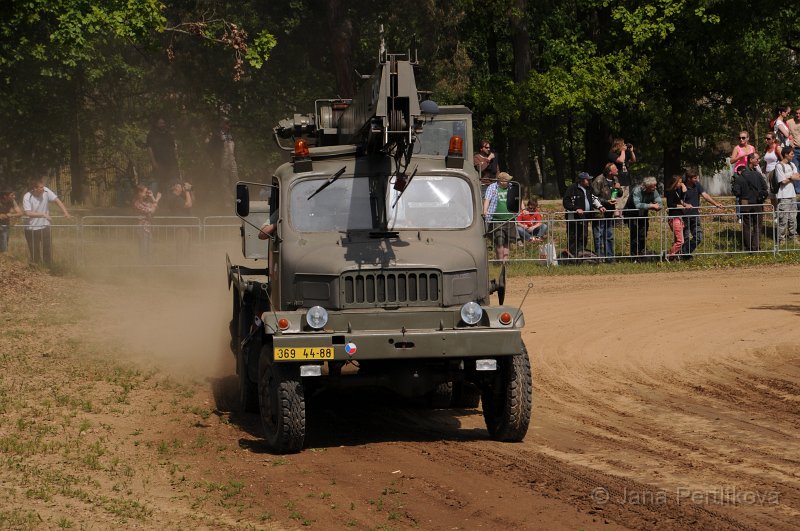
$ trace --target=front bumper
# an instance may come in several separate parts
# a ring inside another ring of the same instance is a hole
[[[524,319],[515,308],[493,307],[484,309],[483,319],[476,326],[467,326],[461,323],[458,309],[406,309],[394,311],[350,312],[330,312],[328,325],[322,330],[311,330],[305,323],[305,310],[272,313],[266,311],[262,316],[266,332],[271,335],[273,348],[295,348],[300,355],[303,349],[333,347],[333,361],[378,359],[469,358],[506,356],[520,354],[523,350],[521,335]],[[502,325],[498,320],[503,311],[517,317],[512,325]],[[290,327],[283,332],[278,329],[277,323],[282,317],[289,321]],[[290,361],[304,361],[299,358]]]

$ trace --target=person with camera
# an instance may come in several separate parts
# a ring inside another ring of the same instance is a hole
[[[137,186],[137,195],[133,204],[134,210],[140,214],[139,223],[140,230],[138,234],[140,257],[146,262],[150,261],[152,249],[152,221],[162,195],[159,191],[155,196],[152,191],[145,185],[141,184]]]
[[[499,169],[496,154],[491,151],[491,143],[487,140],[482,140],[480,150],[473,156],[473,163],[480,176],[481,190],[481,197],[485,199],[486,191],[491,184],[497,181],[497,177]]]
[[[613,163],[617,168],[617,176],[620,186],[621,194],[617,203],[617,209],[621,210],[626,203],[628,199],[632,182],[630,171],[630,164],[637,161],[634,147],[631,143],[626,143],[623,138],[615,138],[612,143],[611,150],[608,157],[609,162]]]

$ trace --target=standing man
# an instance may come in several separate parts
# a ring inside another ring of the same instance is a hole
[[[516,236],[516,225],[514,221],[517,213],[508,207],[510,184],[513,177],[504,171],[497,175],[497,181],[493,183],[487,188],[483,206],[483,215],[489,226],[489,230],[492,234],[497,259],[503,262],[508,261],[509,247]]]
[[[485,198],[487,188],[497,180],[498,172],[498,165],[496,155],[491,150],[491,143],[487,140],[482,140],[480,150],[473,156],[473,164],[480,177],[482,199]]]
[[[567,190],[563,199],[563,205],[567,213],[567,227],[568,249],[573,259],[583,255],[586,250],[587,222],[592,216],[591,210],[595,208],[604,214],[606,210],[593,192],[590,183],[592,178],[587,172],[581,172],[574,183]]]
[[[788,239],[792,243],[796,242],[798,232],[797,230],[795,209],[796,197],[794,183],[800,180],[797,168],[792,160],[794,155],[794,150],[790,147],[783,147],[782,152],[782,160],[775,166],[775,179],[779,187],[775,192],[777,203],[776,208],[778,223],[778,246]]]
[[[23,214],[15,199],[15,191],[5,190],[7,191],[0,191],[0,253],[7,252],[8,248],[8,242],[12,218],[20,218]]]
[[[662,204],[662,199],[657,190],[657,182],[654,176],[646,176],[640,185],[633,187],[623,212],[630,231],[630,255],[634,257],[647,254],[646,243],[649,226],[649,211],[660,211]]]
[[[682,255],[687,256],[691,255],[697,247],[703,240],[703,233],[699,210],[701,198],[712,204],[717,208],[723,208],[722,204],[718,202],[706,192],[700,181],[697,169],[692,168],[686,168],[684,182],[687,189],[685,197],[685,202],[689,204],[692,208],[685,210],[684,241],[681,251]]]
[[[785,123],[790,133],[792,140],[792,146],[794,149],[794,154],[792,162],[795,164],[795,167],[800,168],[800,105],[792,112],[792,117]]]
[[[147,144],[152,170],[152,182],[150,188],[154,194],[160,193],[167,190],[167,184],[179,178],[176,141],[163,118],[159,117],[147,136]]]
[[[752,252],[760,250],[760,236],[763,229],[763,202],[768,196],[766,184],[759,167],[760,155],[755,152],[748,155],[748,164],[746,168],[736,175],[732,187],[732,191],[741,204],[742,216],[742,224],[743,246],[746,251]]]
[[[39,178],[32,183],[32,189],[24,195],[22,205],[25,215],[29,218],[25,231],[25,236],[29,250],[31,262],[51,266],[52,259],[51,217],[49,211],[49,203],[53,202],[58,205],[67,219],[72,217],[62,202],[53,191],[45,186],[44,179]]]
[[[614,235],[615,217],[619,211],[616,210],[617,198],[622,195],[622,189],[618,179],[618,168],[614,163],[608,162],[604,168],[602,173],[594,178],[591,183],[592,191],[606,210],[601,218],[593,220],[592,229],[595,247],[595,254],[611,261],[615,255],[614,244]]]

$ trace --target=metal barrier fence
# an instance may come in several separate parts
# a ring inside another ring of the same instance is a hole
[[[185,217],[154,217],[147,231],[141,224],[139,216],[88,216],[70,219],[54,216],[51,225],[53,264],[85,268],[156,267],[175,268],[200,266],[209,260],[217,260],[227,252],[231,253],[241,248],[239,236],[240,222],[235,216]],[[12,227],[9,236],[9,253],[22,258],[28,256],[24,222]]]
[[[671,224],[664,210],[652,213],[648,217],[628,218],[597,218],[585,220],[570,220],[566,212],[542,213],[542,221],[549,228],[542,237],[532,239],[519,234],[509,247],[509,261],[534,261],[549,265],[589,262],[610,262],[620,260],[646,261],[687,259],[694,255],[765,254],[800,251],[799,239],[779,234],[779,219],[799,216],[797,207],[782,213],[767,204],[761,206],[764,212],[738,214],[733,207],[700,207],[696,216],[685,216],[684,244],[675,256],[670,256],[675,240]],[[491,222],[486,225],[490,247],[494,248],[495,238],[503,222]],[[751,233],[745,231],[749,224],[760,229]],[[501,261],[493,251],[489,258],[494,262]]]
[[[69,220],[54,216],[51,227],[54,264],[85,268],[124,267],[192,267],[216,260],[227,252],[235,257],[241,249],[240,220],[234,216],[182,217],[155,217],[148,235],[140,225],[138,216],[88,216]],[[543,222],[549,227],[542,239],[516,238],[510,244],[509,261],[535,261],[546,265],[621,260],[664,260],[669,253],[675,239],[668,218],[663,211],[644,218],[614,218],[573,221],[566,218],[566,212],[543,213]],[[797,209],[779,212],[770,205],[764,205],[762,214],[746,214],[743,221],[731,206],[721,209],[701,207],[697,216],[686,217],[690,225],[684,232],[688,239],[679,255],[725,255],[741,253],[777,254],[783,252],[800,251],[800,241],[796,238],[784,238],[779,234],[780,222],[798,214]],[[21,258],[29,256],[22,223],[11,227],[8,252]],[[746,239],[744,229],[749,221],[758,222],[760,217],[761,224],[758,241]],[[502,223],[487,223],[487,238],[491,251],[495,235]],[[495,253],[491,252],[490,259],[497,263]],[[517,237],[516,229],[510,231]]]

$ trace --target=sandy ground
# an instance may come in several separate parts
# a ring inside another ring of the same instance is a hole
[[[511,279],[507,302],[518,304],[532,283],[523,307],[527,323],[524,336],[534,370],[534,412],[525,442],[507,445],[488,440],[480,410],[428,410],[371,393],[324,394],[309,404],[307,449],[294,456],[273,456],[261,444],[259,417],[232,413],[227,392],[236,384],[226,335],[231,296],[225,289],[222,267],[213,275],[136,276],[81,287],[92,303],[88,323],[77,332],[101,345],[115,345],[107,354],[181,381],[199,382],[185,409],[162,413],[158,396],[175,390],[161,383],[134,390],[124,416],[110,411],[102,418],[121,453],[151,471],[142,485],[131,481],[128,487],[149,512],[143,519],[122,520],[83,511],[73,502],[28,503],[47,518],[67,504],[81,527],[207,528],[428,529],[678,529],[792,529],[800,519],[800,292],[798,267],[775,266],[767,268],[639,275]],[[143,440],[187,441],[169,453],[170,472],[161,453],[131,443],[130,433],[142,433]],[[199,421],[191,413],[199,406],[215,412]],[[235,495],[226,499],[224,486],[236,484]],[[200,437],[214,444],[190,445]],[[207,485],[223,485],[212,494]]]

